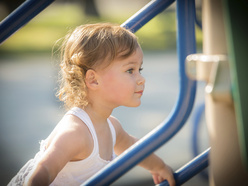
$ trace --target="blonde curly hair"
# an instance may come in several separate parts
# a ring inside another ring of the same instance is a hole
[[[118,57],[125,58],[129,57],[139,46],[136,36],[130,31],[118,25],[113,24],[109,23],[99,23],[97,24],[92,24],[82,25],[78,27],[71,33],[67,34],[67,35],[62,46],[60,70],[60,87],[57,94],[60,100],[64,102],[66,108],[69,109],[73,107],[78,107],[85,108],[89,103],[87,99],[87,87],[85,83],[85,75],[88,69],[106,68],[112,61]]]

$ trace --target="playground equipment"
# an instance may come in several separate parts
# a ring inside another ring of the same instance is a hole
[[[248,122],[246,112],[247,99],[245,95],[248,91],[244,78],[248,78],[247,74],[243,71],[248,68],[246,61],[247,55],[244,48],[247,47],[247,27],[242,25],[242,21],[247,15],[248,6],[241,1],[232,2],[234,1],[205,0],[202,5],[203,19],[203,54],[195,54],[187,57],[188,67],[188,74],[199,80],[203,80],[207,82],[205,93],[206,116],[211,148],[210,159],[210,185],[248,185],[248,166],[247,161],[248,155],[247,151],[248,143],[247,137],[248,133],[247,130]]]
[[[248,92],[247,86],[244,82],[248,79],[245,69],[248,69],[244,60],[248,57],[245,49],[247,45],[247,27],[243,26],[247,17],[247,4],[245,1],[219,0],[203,0],[203,20],[202,20],[204,40],[203,41],[203,54],[196,54],[195,37],[195,4],[194,0],[176,0],[177,24],[177,47],[179,59],[180,90],[177,102],[169,117],[156,128],[143,138],[126,152],[121,155],[94,176],[87,181],[84,185],[109,185],[141,161],[168,141],[182,128],[189,116],[193,107],[196,90],[196,80],[204,80],[207,82],[206,91],[206,116],[210,139],[211,151],[208,149],[186,165],[174,173],[177,185],[181,185],[208,166],[208,162],[210,162],[210,185],[248,185],[248,166],[247,162],[248,126],[248,119],[245,113],[248,109],[248,102],[246,96]],[[54,0],[27,0],[20,7],[1,22],[0,27],[0,44],[50,4]],[[153,0],[123,24],[121,26],[126,27],[135,32],[155,16],[172,4],[175,0]],[[243,24],[238,25],[235,21],[236,17],[243,20]],[[167,180],[159,185],[168,185]],[[241,37],[239,33],[241,27]]]

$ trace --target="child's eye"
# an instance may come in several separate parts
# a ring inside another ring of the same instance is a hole
[[[139,67],[139,72],[140,74],[143,69],[142,66],[140,69]]]
[[[130,74],[133,74],[134,69],[132,68],[130,69],[129,69],[126,71]]]

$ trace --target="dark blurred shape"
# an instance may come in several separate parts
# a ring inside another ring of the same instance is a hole
[[[6,8],[8,13],[10,13],[14,10],[26,0],[1,0],[4,5]]]
[[[95,2],[94,0],[61,0],[57,0],[57,2],[63,2],[76,3],[80,4],[80,5],[84,11],[87,16],[92,16],[99,17],[99,13]],[[9,14],[13,11],[24,2],[26,1],[24,0],[0,0],[3,2],[1,2],[7,10],[8,15]]]
[[[99,14],[94,0],[85,0],[83,1],[84,3],[85,14],[91,16],[99,17]]]

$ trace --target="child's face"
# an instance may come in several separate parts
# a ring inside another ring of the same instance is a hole
[[[139,46],[132,55],[125,59],[117,59],[112,62],[107,68],[99,72],[101,84],[101,96],[106,102],[114,107],[122,106],[135,107],[139,106],[141,102],[141,97],[143,93],[145,85],[145,78],[139,73],[142,69],[143,57],[143,52]]]

